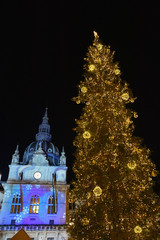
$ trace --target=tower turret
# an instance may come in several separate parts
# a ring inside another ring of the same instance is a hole
[[[63,145],[61,154],[60,159],[60,167],[62,165],[66,165],[66,158],[64,148],[64,147]]]
[[[15,165],[19,163],[19,155],[18,144],[15,151],[15,152],[12,156],[12,160],[11,164],[15,164]]]
[[[50,126],[48,122],[48,116],[47,112],[48,108],[46,108],[45,114],[43,118],[42,122],[39,126],[39,131],[36,135],[36,141],[40,141],[43,140],[47,141],[51,141],[52,135],[50,133]]]

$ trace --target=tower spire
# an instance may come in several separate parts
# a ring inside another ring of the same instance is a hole
[[[43,141],[43,140],[47,141],[51,141],[52,135],[50,133],[50,126],[48,122],[48,108],[46,107],[44,116],[42,120],[42,122],[39,126],[39,131],[36,135],[36,141]]]

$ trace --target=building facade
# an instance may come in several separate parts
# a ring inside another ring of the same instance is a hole
[[[58,148],[51,142],[52,138],[50,131],[50,126],[48,122],[47,109],[46,110],[42,122],[39,126],[39,131],[36,135],[36,139],[25,150],[22,161],[20,160],[18,146],[13,154],[11,163],[9,166],[9,173],[7,181],[2,183],[4,194],[1,190],[0,228],[0,240],[8,240],[14,236],[22,227],[27,233],[32,240],[67,240],[68,238],[66,231],[66,227],[68,214],[68,208],[67,199],[69,186],[66,181],[66,176],[67,170],[65,153],[63,148],[60,155]]]

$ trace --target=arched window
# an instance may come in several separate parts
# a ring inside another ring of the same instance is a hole
[[[11,209],[10,213],[13,214],[20,213],[21,202],[21,198],[20,194],[14,194],[13,197],[12,202]]]
[[[51,214],[56,213],[55,206],[55,198],[54,200],[53,196],[50,196],[48,199],[48,214]]]
[[[32,214],[38,214],[39,210],[39,196],[35,195],[31,197],[30,204],[30,208],[29,213]]]

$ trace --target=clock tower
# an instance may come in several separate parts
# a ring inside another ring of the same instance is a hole
[[[7,240],[11,238],[22,228],[24,229],[32,240],[67,240],[68,238],[66,231],[68,212],[67,195],[69,186],[66,181],[67,166],[66,165],[66,158],[63,146],[61,155],[58,149],[52,142],[52,136],[50,132],[50,127],[48,120],[47,107],[45,113],[45,114],[39,127],[39,131],[36,135],[35,141],[28,146],[24,152],[22,161],[20,161],[18,145],[13,155],[11,163],[9,166],[9,173],[7,181],[2,183],[4,190],[4,194],[2,206],[0,213],[0,231],[1,229],[0,238],[2,240]]]

